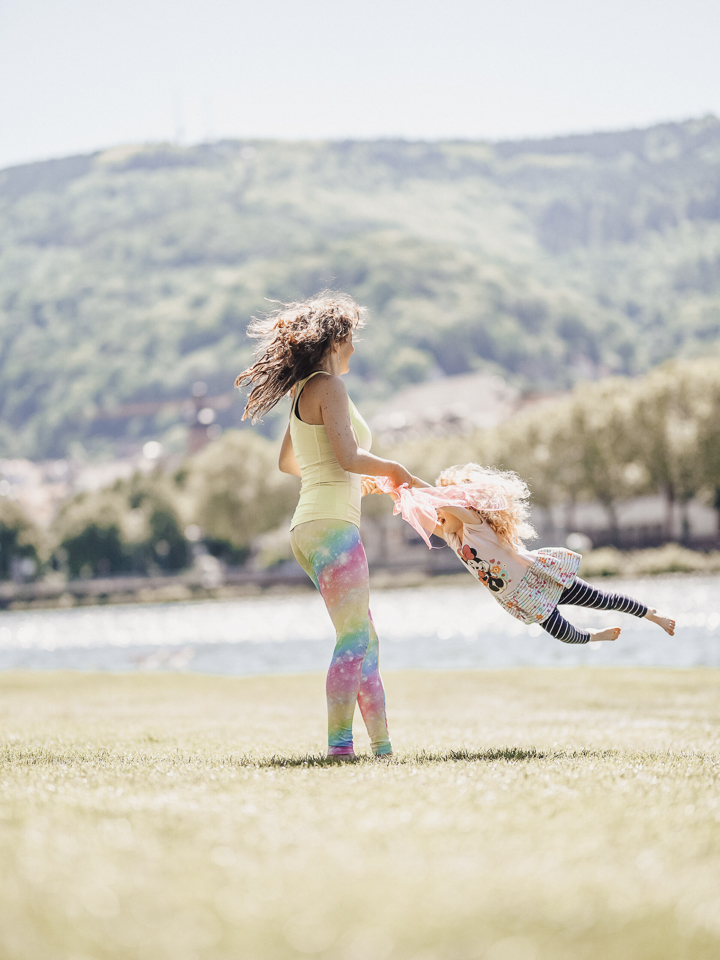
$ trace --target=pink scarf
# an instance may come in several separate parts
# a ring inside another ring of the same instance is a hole
[[[431,549],[429,535],[438,523],[437,508],[445,506],[457,506],[487,512],[504,511],[508,506],[508,498],[499,490],[483,484],[460,484],[438,487],[417,487],[411,488],[406,484],[396,488],[387,477],[378,476],[374,478],[377,486],[385,492],[397,494],[393,514],[399,514],[414,528]]]

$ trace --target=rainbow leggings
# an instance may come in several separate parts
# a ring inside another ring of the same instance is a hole
[[[291,532],[291,544],[295,557],[319,590],[335,627],[337,640],[327,677],[326,688],[328,711],[328,755],[354,755],[352,725],[356,700],[359,705],[370,739],[373,753],[377,755],[392,753],[387,726],[384,689],[379,670],[378,639],[369,609],[369,576],[366,556],[357,526],[349,522],[336,520],[315,520],[297,525]]]

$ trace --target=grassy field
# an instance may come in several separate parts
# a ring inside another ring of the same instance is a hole
[[[462,673],[393,672],[386,677],[396,758],[388,763],[364,757],[352,764],[330,765],[323,761],[323,680],[320,676],[232,678],[175,675],[0,673],[0,957],[4,960],[231,960],[315,957],[338,960],[718,960],[720,945],[720,670],[518,670]]]

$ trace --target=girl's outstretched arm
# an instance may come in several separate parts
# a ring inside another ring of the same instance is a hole
[[[361,478],[361,486],[362,496],[374,494],[387,494],[394,501],[398,500],[398,495],[394,490],[386,491],[380,488],[377,483],[375,476],[363,475]],[[428,487],[431,485],[418,478],[413,476],[413,487]]]
[[[399,494],[394,490],[383,490],[377,483],[375,477],[363,476],[361,482],[362,495],[386,493],[395,503],[399,498]],[[419,517],[420,522],[427,533],[446,539],[443,527],[436,518],[435,524],[427,517],[424,514]],[[417,477],[413,477],[414,482],[412,487],[427,488],[433,486]]]
[[[453,516],[462,524],[477,524],[481,521],[477,514],[470,510],[464,507],[452,505],[449,505],[442,508],[445,513]]]

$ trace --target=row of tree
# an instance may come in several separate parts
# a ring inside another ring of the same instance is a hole
[[[277,471],[277,445],[249,431],[230,431],[171,473],[159,469],[148,475],[140,473],[98,492],[81,492],[66,502],[46,532],[32,523],[17,501],[0,497],[0,578],[28,578],[52,569],[64,571],[69,577],[114,575],[128,573],[150,574],[179,571],[192,563],[194,543],[230,563],[240,563],[247,557],[252,541],[261,533],[274,528],[288,516],[297,497],[297,483]]]
[[[668,502],[668,540],[671,536],[670,514],[677,504],[681,511],[696,497],[720,509],[720,362],[714,358],[668,363],[640,379],[613,378],[580,386],[572,393],[531,406],[495,428],[470,435],[418,440],[385,453],[407,465],[414,473],[431,480],[447,465],[471,460],[515,470],[529,482],[536,505],[572,507],[580,501],[597,501],[606,509],[611,529],[616,523],[617,502],[639,495],[662,492]],[[38,531],[15,501],[0,497],[0,577],[7,578],[24,570],[62,569],[72,577],[138,572],[175,571],[187,566],[192,560],[192,542],[200,538],[206,549],[232,563],[243,562],[255,537],[279,526],[291,514],[299,488],[296,480],[277,472],[277,445],[249,431],[228,431],[173,473],[159,469],[149,475],[138,474],[97,493],[80,493],[63,505],[49,531]],[[373,498],[365,511],[371,516],[388,507]]]
[[[677,503],[687,523],[685,509],[692,498],[701,499],[720,510],[720,358],[668,362],[639,379],[613,378],[578,386],[571,394],[532,406],[495,428],[470,436],[422,440],[402,446],[393,452],[408,468],[432,479],[449,463],[474,461],[517,471],[530,484],[535,504],[543,506],[565,505],[569,511],[580,501],[597,501],[605,508],[611,529],[617,525],[616,507],[619,501],[646,494],[663,494],[668,505],[666,534],[670,539],[672,511]]]

